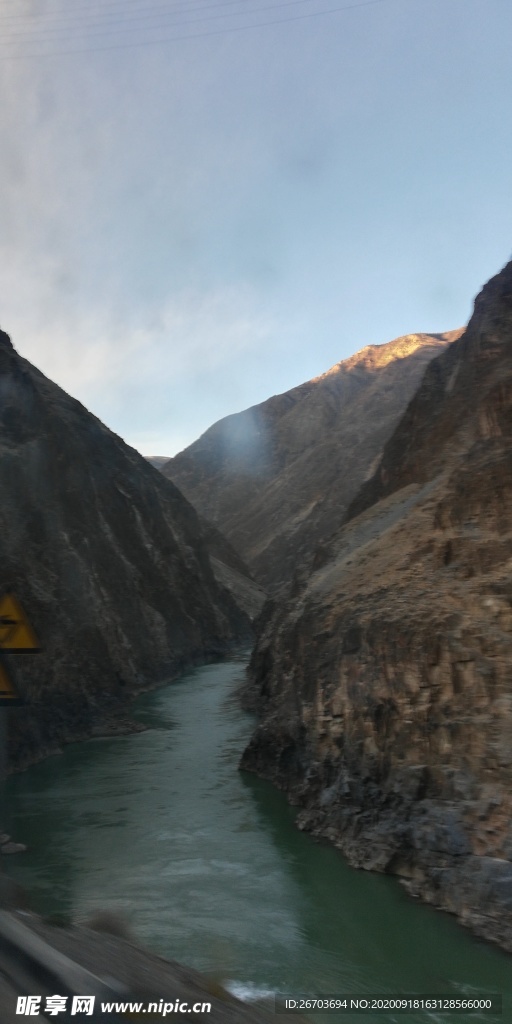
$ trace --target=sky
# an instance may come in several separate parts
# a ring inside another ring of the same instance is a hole
[[[505,0],[122,0],[0,0],[0,323],[19,351],[143,454],[171,456],[196,439],[213,422],[317,376],[367,344],[382,344],[405,333],[447,331],[467,323],[477,291],[512,257],[512,4]]]

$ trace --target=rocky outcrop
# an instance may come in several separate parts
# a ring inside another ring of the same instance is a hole
[[[422,383],[384,450],[378,469],[353,501],[342,527],[317,555],[314,570],[283,609],[268,609],[252,660],[247,700],[260,710],[261,721],[241,765],[274,781],[299,807],[299,826],[329,838],[358,866],[398,874],[415,894],[454,913],[478,933],[512,951],[512,262],[479,294],[467,332],[428,366]]]
[[[232,644],[250,636],[249,620],[213,575],[207,541],[195,511],[172,484],[82,407],[15,352],[6,333],[0,332],[0,575],[2,592],[13,591],[25,609],[39,637],[44,652],[11,661],[28,704],[9,713],[12,763],[20,766],[57,749],[63,742],[99,732],[123,718],[133,693],[179,673],[190,664],[222,656]]]
[[[298,567],[310,558],[315,548],[338,528],[347,508],[369,474],[417,386],[428,362],[461,333],[457,331],[441,335],[408,335],[382,346],[369,346],[317,378],[250,409],[219,421],[191,446],[159,469],[173,480],[203,516],[219,528],[242,557],[258,582],[273,593],[293,579]]]

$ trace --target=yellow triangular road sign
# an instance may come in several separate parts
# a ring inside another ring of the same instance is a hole
[[[0,600],[0,648],[15,653],[35,653],[39,651],[40,647],[36,636],[26,617],[24,612],[16,598],[11,594],[6,594]]]
[[[17,692],[5,666],[0,663],[0,706],[5,705],[13,706],[16,705],[23,704],[24,702]]]

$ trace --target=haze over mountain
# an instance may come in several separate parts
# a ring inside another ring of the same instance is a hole
[[[511,262],[479,293],[467,331],[430,363],[417,392],[384,449],[378,468],[353,501],[341,527],[317,555],[313,570],[284,607],[268,609],[253,657],[247,701],[260,712],[261,721],[241,764],[274,782],[300,807],[299,825],[333,841],[355,865],[399,874],[412,892],[456,914],[476,931],[512,951],[512,267]]]
[[[169,460],[169,456],[145,456],[146,460],[155,468],[159,469]]]
[[[63,742],[109,728],[125,714],[129,699],[135,692],[177,674],[188,665],[221,656],[233,642],[250,637],[249,620],[223,585],[217,584],[210,560],[228,558],[223,577],[243,572],[239,559],[209,526],[209,542],[196,513],[175,486],[69,396],[16,353],[7,334],[0,332],[0,482],[2,493],[0,516],[0,575],[3,592],[12,590],[21,602],[41,642],[43,654],[16,660],[17,676],[28,706],[12,712],[10,734],[12,758],[19,765],[56,749]]]
[[[311,381],[245,411],[219,421],[188,448],[159,468],[176,484],[201,514],[220,529],[250,568],[256,579],[271,592],[291,581],[298,567],[339,525],[347,507],[374,464],[415,389],[428,362],[462,332],[454,331],[444,334],[412,334],[380,346],[370,345]]]

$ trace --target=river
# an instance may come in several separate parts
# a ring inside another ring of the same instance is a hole
[[[135,714],[148,728],[144,732],[77,744],[7,781],[7,827],[15,839],[29,844],[27,854],[4,859],[4,868],[30,891],[32,907],[43,914],[82,920],[98,909],[108,907],[124,913],[138,938],[163,954],[211,973],[244,1000],[276,992],[373,994],[398,992],[452,994],[456,997],[502,992],[504,999],[504,1016],[431,1013],[315,1016],[315,1021],[423,1022],[512,1021],[512,958],[473,937],[450,917],[409,898],[395,879],[352,870],[336,850],[314,841],[294,828],[294,811],[270,785],[237,769],[238,760],[253,726],[253,718],[241,710],[235,692],[243,677],[245,662],[242,658],[197,669],[169,686],[139,698]]]

